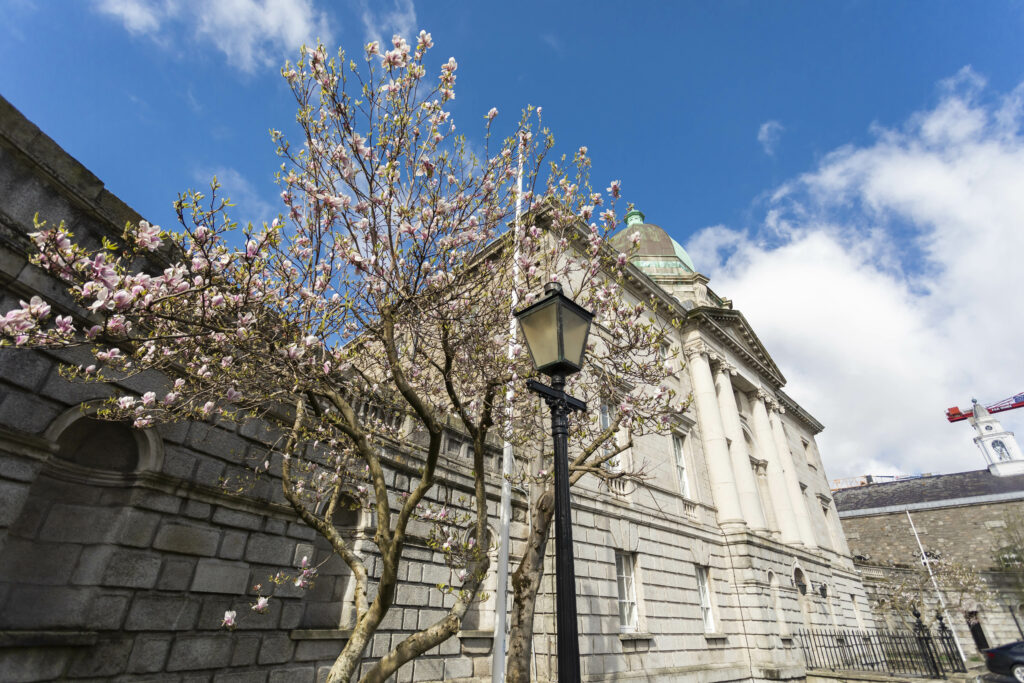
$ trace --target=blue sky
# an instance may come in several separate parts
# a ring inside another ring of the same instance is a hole
[[[440,59],[453,54],[460,64],[455,116],[470,138],[482,130],[482,115],[494,105],[510,120],[526,104],[540,105],[562,151],[589,146],[597,184],[621,177],[625,196],[688,248],[714,288],[746,314],[790,380],[787,390],[828,426],[820,445],[831,475],[964,470],[982,466],[966,425],[947,426],[942,411],[975,395],[989,403],[1024,390],[1024,362],[1014,353],[1024,332],[1016,281],[1024,245],[1016,221],[1024,179],[1024,144],[1019,127],[1024,76],[1024,6],[1019,2],[719,2],[613,3],[327,2],[323,0],[108,0],[84,1],[0,0],[0,92],[140,213],[169,228],[176,193],[218,174],[239,206],[237,218],[265,218],[277,212],[276,159],[266,130],[293,122],[293,103],[277,69],[307,39],[358,49],[370,38],[430,30]],[[1007,426],[1024,433],[1024,418],[1008,412]]]

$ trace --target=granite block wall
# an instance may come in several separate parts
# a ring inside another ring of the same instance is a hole
[[[920,542],[927,552],[974,567],[990,587],[988,604],[975,605],[981,627],[989,646],[1024,639],[1024,575],[1018,570],[1005,570],[997,561],[997,551],[1011,541],[1007,533],[1024,519],[1024,501],[1007,500],[919,509],[911,512]],[[895,511],[875,514],[843,516],[842,522],[851,550],[865,579],[864,583],[872,599],[883,593],[887,584],[899,581],[904,569],[919,566],[920,550],[905,511]],[[954,609],[950,615],[950,623],[965,652],[976,656],[977,646],[963,614]],[[937,596],[926,595],[928,615],[939,607]],[[906,617],[889,616],[889,622],[910,624]],[[944,600],[955,605],[960,601],[959,596],[947,595]]]

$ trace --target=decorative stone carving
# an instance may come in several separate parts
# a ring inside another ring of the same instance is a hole
[[[711,353],[711,349],[701,340],[697,340],[685,345],[683,352],[688,359],[698,355]]]

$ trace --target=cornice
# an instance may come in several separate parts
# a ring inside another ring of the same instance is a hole
[[[790,397],[779,389],[777,393],[778,400],[782,407],[790,412],[794,417],[812,430],[812,433],[817,434],[824,430],[824,426]]]
[[[738,311],[731,309],[721,309],[709,307],[699,307],[688,312],[687,320],[698,328],[707,332],[710,336],[730,349],[748,365],[772,388],[777,389],[784,385],[786,380],[760,341],[753,332],[742,314]],[[757,357],[751,353],[735,338],[727,332],[722,322],[736,323],[742,337],[758,353]]]

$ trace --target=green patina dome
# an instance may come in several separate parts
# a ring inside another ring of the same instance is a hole
[[[692,259],[681,245],[669,236],[665,230],[657,225],[644,222],[644,214],[635,208],[625,215],[626,226],[611,238],[611,242],[614,247],[625,252],[630,251],[632,235],[640,233],[640,239],[631,261],[634,265],[642,270],[661,271],[682,266],[687,272],[696,272]]]

